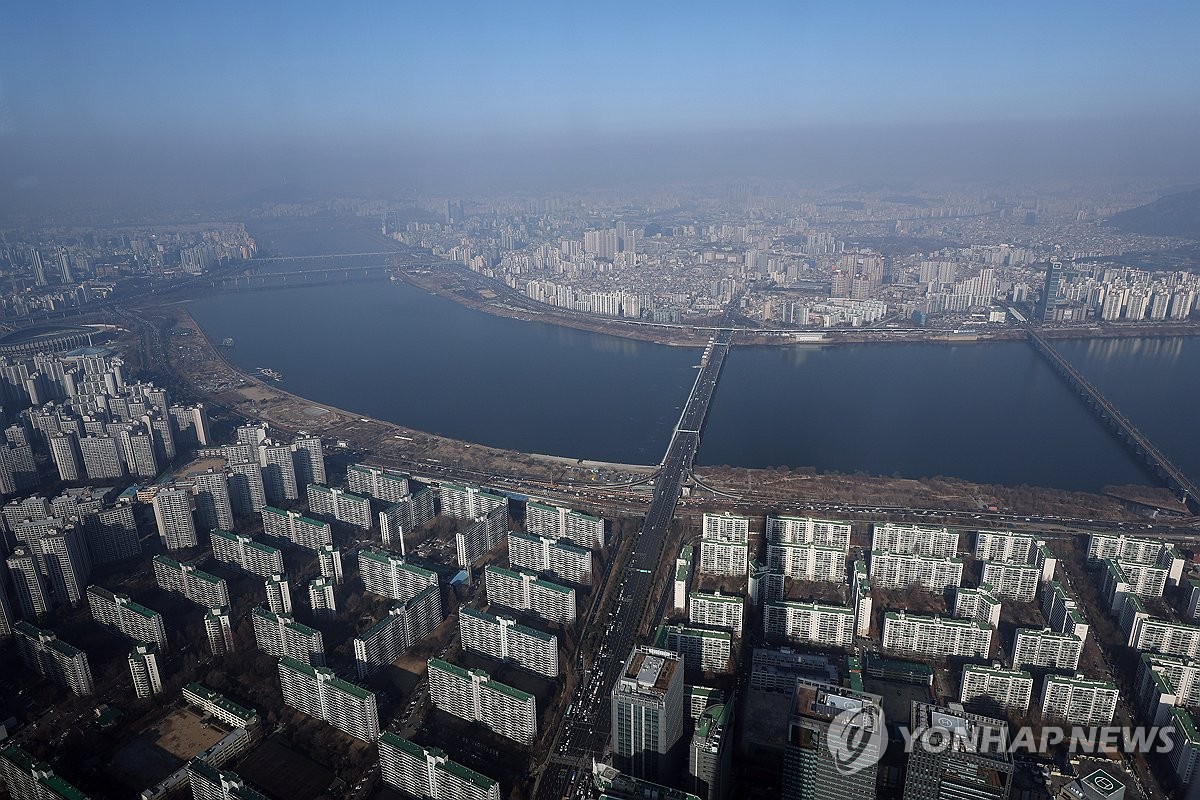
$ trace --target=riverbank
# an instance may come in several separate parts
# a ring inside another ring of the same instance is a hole
[[[162,329],[169,331],[169,366],[175,378],[187,384],[202,400],[239,418],[261,420],[286,433],[304,430],[340,445],[367,461],[438,478],[489,483],[513,491],[551,497],[597,513],[636,513],[649,502],[648,485],[630,486],[654,475],[655,466],[618,464],[516,452],[448,438],[367,417],[293,394],[276,384],[237,369],[195,321],[184,304],[156,309]],[[930,508],[968,515],[996,510],[1013,515],[1137,521],[1147,502],[1165,509],[1174,501],[1165,490],[1139,488],[1140,508],[1125,497],[1042,488],[982,485],[949,478],[917,480],[894,477],[821,473],[808,469],[747,469],[724,467],[697,467],[697,474],[703,483],[762,508],[792,502],[848,503],[863,506]]]
[[[437,268],[408,269],[397,272],[399,278],[426,291],[470,308],[498,316],[545,323],[653,343],[684,347],[703,346],[711,336],[719,317],[698,318],[688,325],[671,325],[610,318],[565,310],[532,300],[505,285],[451,262]],[[1025,339],[1025,332],[1011,323],[1004,326],[950,329],[837,328],[833,329],[802,328],[783,330],[758,330],[747,328],[736,332],[733,341],[735,345],[819,345],[881,343],[934,343],[963,344]],[[1046,339],[1113,338],[1159,336],[1200,335],[1199,319],[1129,323],[1105,323],[1045,327],[1039,330]]]

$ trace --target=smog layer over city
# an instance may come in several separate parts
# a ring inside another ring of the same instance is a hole
[[[847,3],[182,3],[18,3],[0,16],[0,797],[15,800],[792,800],[1196,800],[1200,785],[1200,9],[1183,2]]]

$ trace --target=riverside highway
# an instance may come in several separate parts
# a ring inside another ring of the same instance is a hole
[[[720,329],[706,350],[699,371],[667,449],[642,528],[622,569],[614,571],[616,600],[610,616],[593,619],[590,624],[606,626],[596,644],[592,662],[576,686],[568,715],[564,716],[557,736],[552,739],[551,753],[536,786],[535,797],[544,800],[572,797],[582,782],[591,782],[591,758],[603,755],[610,734],[610,693],[648,613],[660,614],[661,602],[651,609],[651,595],[656,576],[664,566],[664,548],[686,476],[690,474],[700,441],[700,435],[733,335],[733,329]],[[667,559],[667,568],[673,568],[674,559]]]

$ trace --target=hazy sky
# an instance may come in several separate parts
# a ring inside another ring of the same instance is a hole
[[[933,163],[957,152],[979,168],[1000,167],[1057,143],[1064,158],[1147,160],[1170,173],[1172,157],[1185,155],[1200,116],[1200,10],[1191,2],[796,2],[775,4],[683,2],[601,3],[220,3],[9,3],[0,15],[0,178],[21,189],[61,183],[68,164],[83,182],[141,170],[188,183],[195,191],[288,178],[335,182],[339,171],[369,176],[368,163],[384,168],[390,182],[413,170],[434,181],[438,171],[495,169],[501,181],[539,165],[576,178],[567,165],[615,160],[684,160],[681,152],[761,171],[778,157],[831,147],[845,163],[922,162],[922,141]]]

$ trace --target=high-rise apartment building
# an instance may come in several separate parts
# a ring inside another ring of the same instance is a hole
[[[13,800],[88,800],[86,795],[54,772],[50,765],[37,759],[17,745],[10,744],[0,749],[0,784]]]
[[[264,534],[269,537],[288,541],[299,547],[317,552],[321,546],[332,544],[332,531],[329,523],[315,520],[294,511],[287,511],[271,506],[265,506],[261,513],[263,522]]]
[[[719,592],[713,593],[694,592],[690,594],[688,606],[689,618],[690,623],[731,630],[737,636],[741,635],[745,613],[745,601],[743,597],[734,595],[726,595]]]
[[[338,521],[366,530],[372,527],[372,519],[370,498],[342,490],[317,484],[309,484],[306,489],[309,512],[315,515],[332,518]]]
[[[204,620],[205,628],[211,651],[214,656],[220,656],[236,650],[233,634],[229,607],[216,607],[208,610],[205,614]]]
[[[1024,671],[968,664],[963,668],[959,701],[964,704],[986,704],[1025,712],[1029,707],[1032,695],[1033,676]]]
[[[235,515],[242,516],[260,513],[266,506],[266,498],[261,465],[255,460],[236,461],[230,460],[227,482],[232,510]]]
[[[157,648],[152,644],[142,644],[134,646],[128,657],[128,662],[136,697],[147,699],[162,693],[163,687],[158,662]]]
[[[336,584],[341,584],[344,580],[343,564],[341,551],[331,545],[324,545],[318,551],[319,568],[321,575]]]
[[[1073,672],[1077,669],[1084,641],[1075,636],[1057,633],[1048,628],[1041,630],[1021,628],[1015,634],[1011,660],[1013,669],[1024,669],[1028,667],[1037,667],[1069,671]]]
[[[915,615],[901,611],[885,613],[882,645],[884,652],[916,655],[934,658],[943,658],[952,656],[986,658],[990,652],[994,629],[990,626],[971,620]],[[1013,669],[1020,669],[1019,665],[1014,662]]]
[[[336,600],[333,583],[329,578],[322,576],[310,581],[308,585],[310,608],[314,616],[323,619],[331,619],[336,617]]]
[[[459,611],[460,641],[463,649],[473,651],[501,661],[510,661],[527,670],[552,678],[558,677],[560,668],[557,636],[519,624],[514,619],[485,613],[463,605]]]
[[[276,443],[268,439],[262,441],[258,446],[258,458],[262,471],[262,478],[266,501],[274,506],[286,501],[299,499],[298,486],[292,449],[289,445]]]
[[[14,624],[14,636],[18,653],[27,668],[65,687],[78,696],[94,695],[94,684],[86,653],[58,639],[54,632],[38,628],[23,620]]]
[[[195,499],[195,520],[197,528],[204,532],[219,530],[227,531],[232,529],[234,524],[233,511],[229,485],[229,473],[223,470],[210,470],[205,472],[192,474],[189,478],[192,482]]]
[[[360,575],[367,591],[400,601],[407,601],[428,587],[437,585],[438,579],[435,573],[407,562],[404,557],[386,550],[367,547],[358,552],[358,563]]]
[[[457,562],[460,567],[469,568],[484,556],[500,544],[507,530],[507,506],[496,506],[456,532]]]
[[[152,561],[156,583],[162,589],[179,594],[196,604],[206,609],[231,605],[226,581],[196,568],[191,564],[179,562],[162,555],[156,555]]]
[[[573,584],[590,584],[593,562],[591,549],[580,546],[566,540],[559,541],[518,531],[510,531],[508,535],[509,559],[513,566],[541,573],[548,573],[554,578]]]
[[[293,606],[290,582],[284,573],[274,573],[265,580],[264,588],[266,597],[266,607],[275,614],[292,614]]]
[[[450,760],[443,751],[433,748],[426,748],[385,730],[378,741],[380,776],[383,781],[410,796],[432,800],[501,800],[499,782]]]
[[[325,650],[323,637],[320,631],[298,622],[292,616],[276,614],[260,606],[252,609],[251,616],[257,648],[276,659],[286,657],[315,666],[325,666]]]
[[[656,633],[655,647],[676,653],[683,657],[686,668],[706,672],[724,672],[731,668],[731,660],[733,638],[731,632],[684,625],[660,625]]]
[[[801,643],[817,643],[832,647],[848,647],[852,645],[856,627],[855,610],[850,608],[812,602],[780,601],[763,605],[763,634],[770,639]]]
[[[410,494],[410,479],[406,474],[364,464],[352,464],[347,467],[347,487],[350,492],[367,496],[388,504],[398,503]]]
[[[833,548],[848,552],[850,546],[851,524],[843,521],[835,521],[804,517],[767,516],[765,526],[765,538],[770,543],[793,545],[810,545]]]
[[[284,572],[284,564],[282,552],[279,548],[259,542],[250,537],[221,529],[215,529],[210,532],[213,556],[218,561],[233,565],[246,572],[266,578]]]
[[[199,543],[192,513],[193,498],[191,492],[183,489],[161,488],[155,494],[153,505],[159,536],[167,550],[176,550],[196,547]]]
[[[885,551],[901,554],[915,554],[940,558],[957,558],[959,546],[959,532],[951,529],[892,523],[877,523],[872,526],[872,550]]]
[[[16,595],[21,615],[28,619],[37,619],[49,611],[53,604],[53,599],[42,575],[38,559],[28,547],[17,546],[7,558],[6,562]]]
[[[733,702],[708,706],[697,720],[689,748],[687,789],[702,800],[726,800],[733,785],[731,765],[734,746],[732,740]]]
[[[406,497],[402,498],[379,513],[378,517],[383,545],[387,547],[399,547],[401,553],[405,553],[404,538],[405,534],[433,519],[436,513],[436,492],[428,487],[422,487]]]
[[[380,668],[394,662],[412,646],[430,634],[443,621],[444,613],[440,589],[436,584],[427,587],[409,600],[394,606],[386,616],[357,636],[352,642],[358,674],[362,679]]]
[[[1048,675],[1044,678],[1041,709],[1043,717],[1054,720],[1060,720],[1069,726],[1089,726],[1108,725],[1113,721],[1119,696],[1117,686],[1112,681],[1089,679],[1079,675],[1072,677],[1057,675]]]
[[[536,574],[521,570],[512,570],[488,564],[484,571],[485,592],[489,603],[519,611],[528,611],[546,621],[572,625],[576,618],[576,597],[574,589],[540,579]]]
[[[440,710],[471,722],[477,722],[492,731],[527,746],[534,742],[537,732],[536,700],[534,696],[491,679],[489,674],[481,670],[468,671],[434,657],[428,661],[428,679],[431,702]]]
[[[135,642],[154,644],[159,652],[164,652],[169,649],[162,615],[134,601],[127,595],[114,593],[102,587],[94,585],[87,588],[87,597],[90,614],[95,621],[115,633],[122,635]]]
[[[567,539],[579,546],[588,548],[603,547],[605,542],[604,520],[584,513],[566,508],[529,500],[526,505],[525,530],[531,534],[557,540]]]

